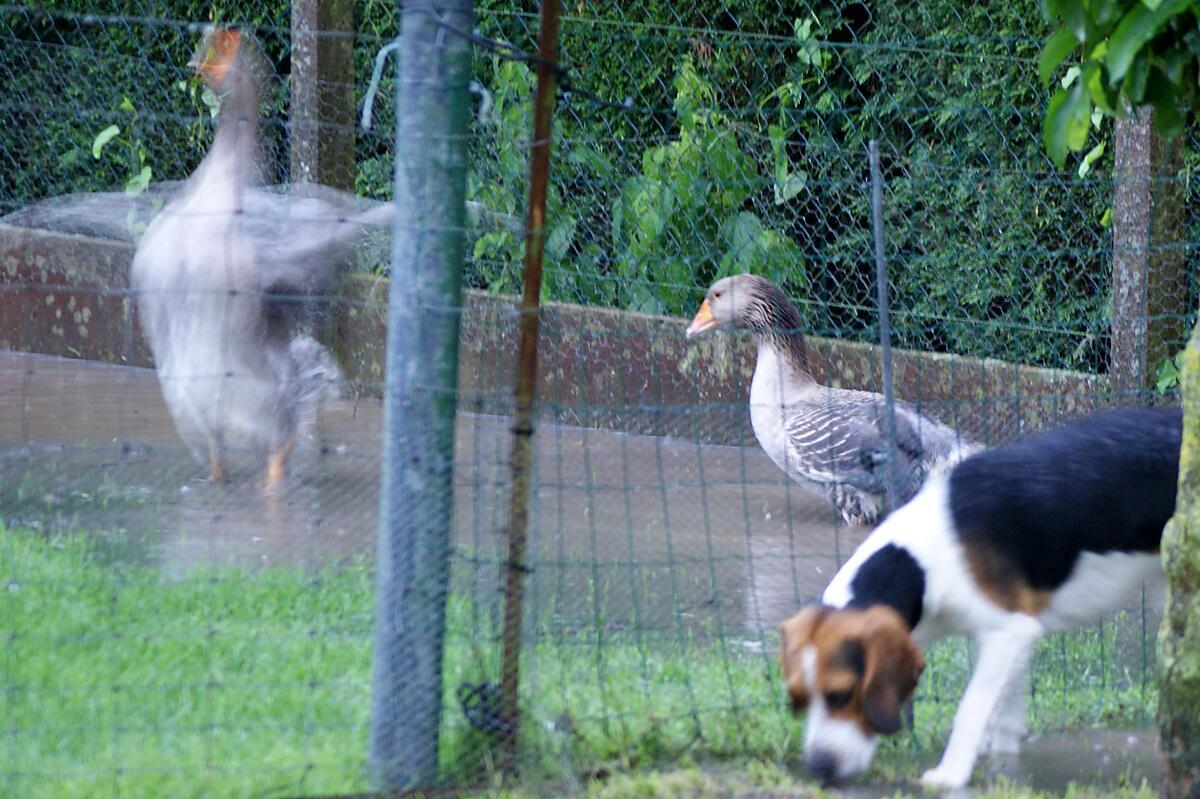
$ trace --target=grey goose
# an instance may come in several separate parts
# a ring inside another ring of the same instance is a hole
[[[315,417],[319,401],[339,372],[330,354],[309,334],[317,308],[316,298],[328,292],[334,272],[349,261],[365,229],[389,222],[395,211],[390,203],[359,212],[335,190],[315,186],[303,193],[277,193],[263,187],[258,129],[260,84],[269,76],[267,61],[249,34],[210,26],[191,64],[220,99],[214,141],[199,166],[147,227],[131,264],[130,284],[136,298],[141,328],[153,355],[162,393],[180,436],[199,459],[208,461],[214,482],[226,479],[223,452],[229,447],[267,454],[265,486],[270,493],[281,485],[297,432]]]
[[[778,286],[761,277],[744,274],[719,279],[711,287],[686,333],[689,340],[716,328],[749,331],[757,339],[757,359],[750,391],[751,424],[758,442],[771,460],[801,487],[831,500],[847,524],[873,524],[885,511],[888,453],[884,397],[878,393],[822,386],[811,374],[810,355],[797,308]],[[895,467],[899,505],[913,497],[929,472],[947,467],[979,447],[950,427],[922,413],[907,402],[895,402],[897,457]]]

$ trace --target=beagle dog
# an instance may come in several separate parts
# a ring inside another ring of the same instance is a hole
[[[945,473],[932,476],[910,502],[895,511],[870,535],[834,577],[818,605],[808,607],[781,625],[782,671],[795,710],[806,711],[805,750],[807,768],[826,781],[845,779],[868,769],[879,735],[899,731],[901,706],[911,694],[924,667],[921,648],[948,634],[969,634],[978,645],[978,661],[956,713],[949,741],[939,765],[923,774],[921,782],[944,789],[967,784],[979,752],[1016,753],[1025,732],[1025,677],[1035,642],[1046,633],[1068,630],[1124,606],[1147,580],[1161,579],[1160,539],[1175,506],[1182,421],[1179,409],[1124,409],[1087,417],[1011,444],[972,455]]]

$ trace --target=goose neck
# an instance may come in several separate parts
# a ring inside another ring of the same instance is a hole
[[[803,334],[797,330],[777,331],[758,334],[758,363],[760,367],[766,362],[791,382],[805,384],[813,381],[810,370],[810,363],[807,343]]]
[[[217,162],[227,169],[231,169],[242,184],[256,182],[259,169],[258,119],[259,93],[250,75],[238,74],[231,77],[229,90],[222,96],[213,143],[206,161]]]

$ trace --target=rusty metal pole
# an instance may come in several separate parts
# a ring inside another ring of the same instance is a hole
[[[876,270],[876,289],[882,364],[882,376],[885,399],[885,424],[887,432],[888,461],[886,470],[887,502],[889,513],[897,508],[900,495],[897,468],[898,457],[895,418],[895,406],[889,301],[888,296],[889,288],[883,215],[883,184],[880,153],[878,141],[872,138],[869,142],[869,162],[871,181],[871,198]]]
[[[503,771],[514,772],[518,740],[519,708],[519,675],[522,632],[524,579],[527,572],[526,558],[537,369],[537,353],[540,319],[540,299],[545,231],[545,217],[550,165],[552,122],[556,93],[560,0],[543,0],[541,6],[539,49],[530,170],[530,189],[527,213],[524,267],[524,292],[520,307],[520,339],[516,380],[508,535],[509,546],[505,578],[505,599],[501,677],[501,714],[507,733],[504,743]]]

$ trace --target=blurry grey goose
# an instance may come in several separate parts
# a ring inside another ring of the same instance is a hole
[[[689,340],[717,327],[754,333],[758,343],[757,360],[750,391],[751,422],[757,440],[771,459],[794,481],[809,491],[828,497],[847,524],[871,524],[878,520],[885,510],[888,453],[884,396],[873,392],[823,387],[810,373],[809,352],[797,308],[776,285],[758,276],[744,274],[723,278],[712,285],[686,333]],[[948,426],[917,411],[912,405],[897,400],[895,407],[897,450],[896,478],[899,504],[911,499],[929,472],[954,463],[978,447]]]
[[[258,129],[260,84],[269,75],[265,58],[248,33],[209,27],[191,65],[221,100],[213,143],[200,165],[147,228],[134,255],[130,281],[138,303],[142,329],[152,352],[164,398],[180,435],[199,459],[207,458],[214,481],[225,480],[224,450],[249,449],[267,454],[265,487],[270,492],[281,484],[298,429],[314,418],[318,402],[338,370],[331,356],[306,332],[314,319],[315,299],[328,291],[335,272],[352,260],[356,245],[367,228],[388,223],[395,212],[391,203],[360,212],[319,186],[303,194],[281,194],[262,187]]]

